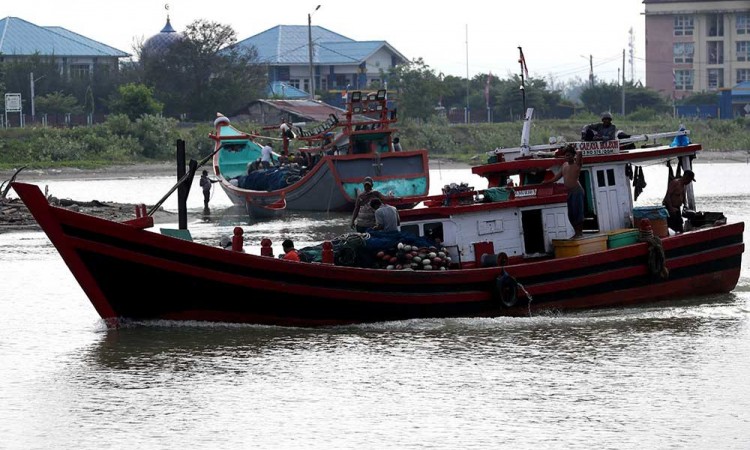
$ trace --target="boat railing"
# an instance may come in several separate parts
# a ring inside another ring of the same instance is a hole
[[[577,147],[585,146],[589,141],[568,141],[558,138],[553,138],[549,144],[544,144],[505,148],[499,148],[486,152],[487,155],[492,156],[503,154],[517,153],[523,156],[527,156],[534,152],[542,152],[542,156],[553,156],[555,151],[563,148],[569,145],[573,145]],[[657,140],[689,135],[691,131],[684,129],[676,131],[636,135],[626,138],[614,140],[621,146],[633,143],[640,142],[653,141],[655,144]]]

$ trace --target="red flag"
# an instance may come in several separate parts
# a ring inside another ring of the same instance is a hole
[[[518,62],[521,64],[521,67],[527,79],[529,78],[529,75],[528,70],[523,52],[521,47],[518,47],[520,55]]]

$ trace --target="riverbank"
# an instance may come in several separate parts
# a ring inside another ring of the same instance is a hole
[[[17,178],[18,181],[34,181],[50,179],[108,179],[161,176],[176,176],[176,165],[172,162],[157,162],[151,163],[122,164],[93,169],[82,169],[70,167],[41,169],[24,169]],[[695,161],[697,163],[750,163],[750,150],[747,151],[703,151]],[[430,169],[470,169],[472,165],[446,158],[431,158],[429,162]],[[7,180],[13,175],[14,170],[0,170],[0,182]],[[482,161],[477,160],[475,165],[480,165]]]

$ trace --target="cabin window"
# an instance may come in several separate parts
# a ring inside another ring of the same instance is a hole
[[[438,240],[442,243],[444,241],[443,224],[442,222],[436,222],[432,223],[427,223],[423,225],[424,231],[424,237],[434,240],[440,239]]]
[[[413,225],[402,225],[400,229],[401,233],[408,233],[413,234],[420,237],[419,226],[415,224]]]
[[[600,187],[615,186],[615,174],[614,169],[609,169],[605,170],[596,170],[597,180],[597,186]]]

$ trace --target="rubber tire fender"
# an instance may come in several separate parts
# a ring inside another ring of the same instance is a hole
[[[506,272],[504,270],[496,279],[495,294],[500,303],[507,307],[512,307],[516,305],[518,301],[518,284],[516,280]]]

